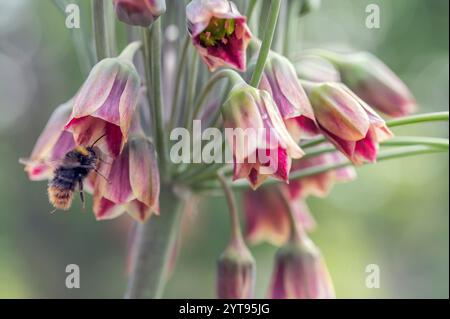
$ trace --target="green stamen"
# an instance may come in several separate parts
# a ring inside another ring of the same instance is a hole
[[[205,30],[200,34],[200,38],[201,44],[207,47],[215,46],[218,42],[222,42],[232,35],[235,29],[235,19],[222,19],[212,18],[209,24]]]

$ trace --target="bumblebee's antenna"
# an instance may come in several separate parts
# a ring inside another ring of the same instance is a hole
[[[96,143],[100,141],[102,138],[106,136],[106,133],[101,136],[96,140],[94,142],[91,146],[92,147],[94,147]]]

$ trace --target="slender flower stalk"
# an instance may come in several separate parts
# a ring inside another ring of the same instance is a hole
[[[263,73],[265,64],[270,51],[271,46],[275,31],[277,23],[279,13],[281,5],[281,0],[271,0],[270,12],[269,19],[262,44],[253,74],[250,83],[254,87],[258,87]]]
[[[220,299],[244,299],[253,298],[255,281],[255,273],[256,269],[255,262],[250,252],[244,242],[240,226],[238,212],[236,202],[232,191],[227,184],[227,182],[222,173],[218,172],[217,177],[225,194],[230,214],[231,222],[231,234],[230,241],[227,247],[220,257],[218,263],[217,286],[217,294]]]
[[[145,27],[143,36],[144,48],[144,55],[146,60],[150,60],[150,64],[146,69],[147,86],[151,83],[152,89],[151,100],[155,117],[154,122],[156,141],[156,145],[160,159],[159,163],[162,173],[161,175],[163,179],[167,179],[167,165],[169,162],[168,157],[167,138],[165,127],[165,122],[163,114],[163,97],[161,83],[161,19],[157,19],[152,25],[150,29],[146,28]]]
[[[93,0],[92,5],[94,36],[97,59],[97,61],[101,60],[105,58],[113,56],[114,52],[111,41],[115,38],[111,33],[113,32],[113,28],[111,28],[111,22],[109,21],[112,17],[111,16],[112,11],[110,7],[112,6],[111,1],[105,0]]]
[[[175,79],[175,83],[172,102],[171,111],[170,123],[169,128],[175,128],[177,119],[178,120],[177,116],[180,112],[181,103],[179,103],[180,92],[181,90],[181,85],[184,73],[186,69],[186,63],[188,55],[190,41],[188,36],[186,36],[185,40],[184,40],[181,53],[178,62],[176,74]]]

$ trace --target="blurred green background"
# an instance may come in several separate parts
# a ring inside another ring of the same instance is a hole
[[[47,199],[45,182],[29,182],[17,158],[29,155],[36,139],[54,108],[74,95],[83,79],[68,29],[64,25],[65,18],[50,0],[1,0],[0,5],[0,198],[0,298],[95,298],[122,297],[126,285],[125,268],[126,243],[131,220],[126,216],[109,222],[96,222],[88,208],[84,214],[77,200],[71,212],[51,214]],[[339,298],[449,298],[449,205],[448,154],[437,154],[386,162],[358,169],[359,180],[349,184],[338,185],[326,200],[311,198],[308,202],[320,226],[311,237],[321,249],[327,261]],[[337,0],[324,0],[321,10],[304,18],[298,33],[299,41],[304,48],[320,45],[335,46],[372,51],[394,69],[413,91],[420,105],[420,112],[449,110],[449,3],[445,0]],[[213,298],[215,288],[215,262],[228,240],[228,216],[222,199],[214,199],[214,203],[202,201],[200,212],[186,222],[188,230],[175,271],[165,293],[165,297]],[[275,248],[268,245],[261,245],[253,248],[258,267],[257,297],[266,297]],[[419,125],[394,130],[398,134],[448,137],[448,123]],[[65,288],[65,266],[74,263],[81,268],[81,289]],[[366,6],[372,2],[381,7],[381,29],[365,28]],[[365,267],[370,264],[380,265],[381,279],[379,290],[365,287]]]

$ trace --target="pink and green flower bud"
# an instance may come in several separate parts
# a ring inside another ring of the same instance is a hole
[[[231,242],[219,258],[217,265],[217,297],[221,299],[249,299],[254,298],[254,292],[256,272],[256,267],[254,259],[242,240],[242,239]]]
[[[74,100],[72,114],[64,128],[73,134],[75,141],[77,145],[90,145],[101,136],[106,135],[98,144],[99,148],[106,154],[113,157],[118,156],[126,143],[131,122],[137,104],[140,87],[140,77],[131,60],[134,53],[140,46],[136,43],[132,43],[116,58],[106,58],[95,65]]]
[[[264,72],[258,89],[264,90],[270,93],[283,119],[286,123],[288,129],[295,141],[299,141],[304,138],[309,138],[318,134],[313,111],[307,96],[304,90],[298,80],[294,67],[288,59],[274,52],[271,52],[265,66]]]
[[[75,146],[74,138],[70,132],[64,131],[64,127],[71,114],[73,100],[72,99],[57,107],[51,116],[36,143],[29,158],[20,160],[25,166],[25,171],[27,172],[29,179],[34,181],[41,180],[50,179],[53,174],[55,162],[61,160],[68,151],[72,150]]]
[[[308,56],[302,56],[295,64],[295,68],[299,79],[304,80],[315,82],[341,82],[341,80],[339,72],[333,64],[324,58],[317,56],[306,55]]]
[[[308,83],[307,92],[314,110],[315,116],[320,130],[335,147],[349,158],[356,165],[360,165],[366,162],[375,162],[377,157],[379,142],[392,137],[392,134],[386,125],[384,120],[380,117],[368,105],[342,84],[334,83],[328,83],[316,84]]]
[[[335,298],[334,288],[327,268],[319,250],[310,239],[303,235],[303,239],[296,241],[291,241],[279,249],[276,256],[269,297],[273,299],[331,299]]]
[[[131,134],[129,139],[122,152],[113,162],[106,177],[107,179],[97,177],[97,181],[96,190],[94,194],[94,211],[95,215],[98,220],[112,219],[126,212],[135,219],[141,222],[145,221],[154,213],[159,214],[159,204],[160,182],[159,172],[156,157],[156,152],[152,144],[142,132],[136,131]]]
[[[412,113],[416,110],[416,101],[409,89],[404,83],[392,70],[376,57],[369,53],[363,52],[347,55],[332,54],[330,59],[340,71],[342,82],[344,83],[363,100],[378,111],[392,117],[399,117],[408,115]]]
[[[311,231],[315,228],[316,223],[305,202],[301,200],[292,200],[287,203],[280,192],[285,190],[280,188],[280,186],[270,186],[261,188],[255,191],[248,191],[244,193],[243,201],[245,221],[245,238],[252,244],[258,244],[262,242],[266,242],[278,246],[284,245],[291,236],[292,231],[290,215],[291,211],[299,227],[307,231]]]
[[[222,112],[226,136],[232,152],[234,161],[234,180],[246,178],[254,189],[258,187],[270,176],[287,182],[292,158],[299,158],[304,154],[289,134],[284,124],[281,116],[276,106],[268,92],[256,89],[244,83],[239,83],[233,88],[222,108]]]
[[[335,183],[341,183],[353,181],[356,177],[356,172],[354,168],[349,166],[301,178],[302,179],[291,180],[288,186],[290,196],[293,200],[298,199],[303,199],[311,195],[322,198],[326,197],[328,195]],[[340,152],[335,152],[333,153],[327,153],[294,161],[292,167],[293,172],[341,163],[345,161],[345,157]]]
[[[246,50],[251,38],[251,33],[246,23],[246,17],[241,15],[233,2],[225,0],[192,0],[186,8],[187,24],[188,30],[194,45],[203,60],[211,72],[222,66],[226,66],[234,68],[241,71],[245,71],[246,67]]]
[[[117,16],[119,20],[125,23],[130,25],[147,27],[151,25],[158,17],[165,13],[166,9],[166,5],[165,0],[114,0],[114,5]]]

